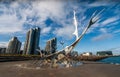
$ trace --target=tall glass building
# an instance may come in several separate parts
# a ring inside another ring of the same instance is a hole
[[[27,33],[26,39],[24,47],[23,54],[28,54],[26,55],[31,54],[34,55],[32,54],[37,55],[39,52],[35,49],[39,49],[39,44],[40,32],[40,28],[39,27],[35,27],[37,28],[30,29]]]
[[[45,48],[46,54],[48,54],[55,53],[57,48],[57,40],[58,39],[54,38],[49,40],[46,42],[46,47]]]

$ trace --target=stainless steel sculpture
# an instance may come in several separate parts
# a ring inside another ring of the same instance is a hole
[[[88,24],[83,31],[79,37],[77,37],[77,32],[75,29],[76,33],[75,36],[76,34],[76,41],[75,41],[70,45],[59,51],[50,55],[47,55],[43,58],[48,58],[52,57],[54,59],[59,59],[57,60],[64,58],[65,56],[66,55],[71,52],[80,41],[90,27],[97,22],[100,17],[100,15],[99,17],[100,13],[104,10],[100,11],[97,15],[96,12],[94,12],[90,19]],[[75,11],[74,13],[74,18],[75,16]],[[77,30],[77,26],[76,24],[76,28]],[[74,22],[77,23],[76,21]],[[74,19],[76,20],[76,18]],[[95,14],[96,14],[96,15],[95,16]],[[74,33],[75,33],[75,32],[74,31]]]
[[[90,20],[88,24],[84,30],[83,30],[82,34],[78,37],[76,41],[74,42],[69,46],[68,46],[62,50],[57,52],[60,53],[60,52],[64,55],[66,55],[72,51],[82,38],[90,27],[98,21],[99,17],[97,16],[98,15],[94,16],[94,13]],[[63,57],[65,56],[61,57],[61,60]],[[60,59],[60,58],[59,57],[59,59]]]

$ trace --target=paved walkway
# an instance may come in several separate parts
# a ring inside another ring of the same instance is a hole
[[[92,62],[84,62],[86,63],[78,67],[70,68],[61,68],[47,69],[31,68],[23,68],[18,65],[21,65],[22,63],[26,63],[30,61],[19,61],[17,62],[1,62],[0,65],[0,77],[120,77],[120,65],[104,64]]]

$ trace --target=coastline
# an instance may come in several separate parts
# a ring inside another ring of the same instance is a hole
[[[83,63],[84,64],[77,67],[65,68],[60,68],[46,69],[40,70],[42,69],[29,69],[17,67],[14,65],[24,63],[30,62],[28,61],[18,61],[20,62],[16,61],[18,62],[0,62],[0,77],[24,77],[22,76],[27,77],[120,77],[120,65],[108,64],[99,62],[83,61],[82,61]]]

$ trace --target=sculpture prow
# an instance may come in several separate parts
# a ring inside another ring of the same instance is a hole
[[[91,17],[89,22],[85,29],[84,29],[82,33],[76,41],[75,41],[69,46],[57,52],[50,55],[47,55],[46,58],[53,57],[57,57],[58,60],[58,58],[61,59],[65,57],[65,55],[66,55],[72,51],[82,38],[90,27],[96,22],[97,22],[99,18],[97,13],[96,17],[95,15],[94,17],[94,12],[92,16],[93,17]],[[59,56],[60,54],[60,58]],[[62,56],[61,57],[61,55],[62,55]]]
[[[98,21],[99,17],[97,16],[92,15],[92,16],[88,24],[85,29],[84,29],[82,33],[76,41],[74,42],[69,46],[58,52],[59,54],[61,52],[62,54],[62,51],[64,55],[66,55],[72,51],[82,38],[90,27],[96,22]],[[61,58],[62,58],[62,57],[61,56]]]

